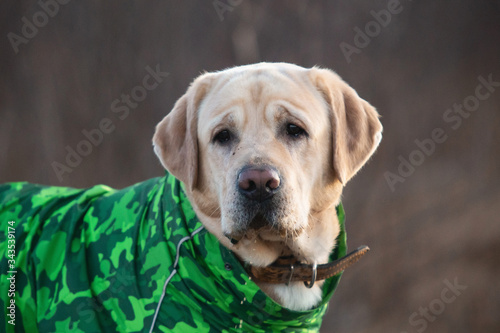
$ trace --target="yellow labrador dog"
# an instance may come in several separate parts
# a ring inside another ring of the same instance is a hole
[[[283,257],[292,257],[299,263],[320,265],[328,262],[340,231],[336,208],[339,204],[343,187],[369,159],[381,140],[382,126],[377,112],[334,72],[315,67],[309,69],[286,63],[258,63],[205,74],[195,79],[185,94],[178,100],[173,109],[158,125],[153,140],[155,151],[165,168],[185,185],[186,194],[203,226],[244,263],[256,267],[266,267]],[[270,283],[256,281],[261,290],[278,303],[291,310],[304,311],[315,307],[322,299],[322,280],[308,286],[300,280],[287,283]]]

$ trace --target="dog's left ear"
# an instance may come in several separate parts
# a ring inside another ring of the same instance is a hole
[[[374,152],[381,140],[382,136],[382,126],[379,120],[379,115],[373,106],[359,97],[354,89],[344,82],[338,75],[331,71],[326,69],[313,68],[310,70],[311,78],[316,87],[322,94],[327,103],[331,113],[331,117],[333,140],[333,167],[340,182],[344,185],[353,177],[366,162]]]
[[[154,150],[164,167],[174,176],[181,181],[192,191],[196,188],[198,180],[198,144],[197,133],[198,109],[204,97],[208,92],[211,80],[211,74],[205,74],[195,79],[184,95],[178,100],[168,115],[157,125],[153,140]]]

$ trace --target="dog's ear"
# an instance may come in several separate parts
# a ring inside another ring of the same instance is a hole
[[[331,117],[333,140],[333,167],[340,182],[345,185],[360,169],[374,152],[381,140],[382,136],[382,126],[378,118],[379,116],[375,108],[358,96],[355,90],[345,83],[338,75],[328,69],[311,68],[311,78],[319,91],[321,92],[331,112]]]
[[[173,175],[187,186],[191,190],[195,189],[197,185],[198,175],[198,148],[197,131],[198,109],[204,97],[209,89],[210,81],[209,74],[204,74],[196,79],[191,85],[183,96],[178,100],[169,114],[157,125],[153,140],[154,150],[164,167]]]

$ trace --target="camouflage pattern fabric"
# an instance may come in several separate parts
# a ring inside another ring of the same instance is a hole
[[[121,190],[115,190],[103,185],[82,189],[43,186],[20,182],[0,186],[0,303],[5,312],[0,318],[0,331],[13,332],[246,332],[305,332],[318,331],[329,301],[339,281],[340,274],[326,281],[323,290],[323,300],[319,306],[309,311],[297,312],[284,308],[265,295],[251,279],[233,253],[220,244],[215,237],[206,230],[196,216],[183,190],[183,185],[168,173],[166,177],[152,179]],[[346,254],[343,209],[340,205],[337,209],[342,231],[338,238],[338,246],[331,255],[332,261]],[[9,305],[15,301],[15,326],[11,320]],[[9,235],[8,230],[12,225],[15,230],[14,237]],[[15,296],[8,289],[15,285]],[[7,279],[15,275],[14,285]],[[15,243],[15,254],[10,250]]]

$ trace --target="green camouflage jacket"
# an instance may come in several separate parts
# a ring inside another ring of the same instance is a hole
[[[309,311],[297,312],[284,308],[265,295],[251,279],[232,252],[220,244],[215,237],[206,230],[196,216],[184,193],[182,184],[171,175],[161,178],[154,178],[121,190],[115,190],[103,185],[82,189],[43,186],[26,183],[12,183],[0,186],[0,304],[6,313],[0,317],[0,331],[15,332],[239,332],[307,332],[319,330],[327,305],[340,279],[340,274],[326,281],[323,290],[323,300],[319,306]],[[337,208],[342,231],[338,239],[338,246],[331,256],[332,260],[344,256],[346,251],[343,208]]]

